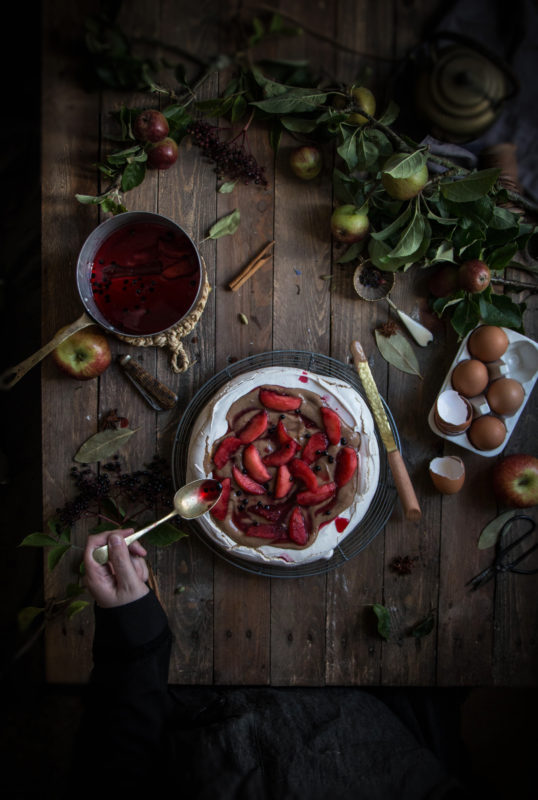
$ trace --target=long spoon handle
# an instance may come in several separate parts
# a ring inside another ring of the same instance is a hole
[[[124,539],[127,546],[131,544],[153,529],[177,515],[175,510],[165,516],[149,524],[145,527],[137,531]],[[93,557],[99,564],[103,565],[107,563],[109,558],[109,552],[108,545],[104,545],[97,548],[93,551]]]
[[[0,375],[0,390],[6,390],[11,389],[30,369],[36,365],[60,344],[76,332],[90,325],[95,324],[93,320],[84,312],[79,318],[59,332],[46,344],[33,354],[16,366],[8,369]]]

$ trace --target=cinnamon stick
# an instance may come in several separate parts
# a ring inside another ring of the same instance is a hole
[[[274,240],[266,245],[243,269],[227,286],[234,292],[241,287],[270,257],[269,250],[274,244]]]

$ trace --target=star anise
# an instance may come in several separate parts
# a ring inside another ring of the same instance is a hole
[[[403,575],[409,574],[413,571],[414,565],[418,558],[412,558],[407,555],[403,557],[398,556],[393,559],[390,564],[391,569],[398,574]]]
[[[390,320],[385,323],[377,329],[381,334],[387,338],[397,333],[398,328],[395,322]]]
[[[102,430],[123,428],[128,427],[129,423],[128,419],[126,417],[117,415],[117,408],[109,411],[102,417],[100,426]]]

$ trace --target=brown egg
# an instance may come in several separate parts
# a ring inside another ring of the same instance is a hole
[[[502,328],[491,325],[482,325],[474,330],[469,337],[467,344],[468,350],[473,357],[485,362],[493,361],[500,358],[506,351],[509,343],[508,336]]]
[[[500,446],[503,442],[506,436],[506,427],[503,421],[497,417],[490,415],[485,415],[474,420],[467,433],[467,435],[472,445],[479,450],[493,450]]]
[[[484,363],[476,359],[464,359],[457,364],[453,371],[451,380],[453,388],[460,394],[466,397],[473,397],[482,393],[485,389],[489,381],[489,377],[487,369]]]
[[[462,460],[458,456],[435,457],[429,464],[429,473],[432,481],[436,489],[443,494],[453,494],[458,492],[462,488],[465,478],[465,468]]]
[[[502,377],[492,383],[487,392],[487,400],[490,407],[495,413],[509,416],[515,413],[521,406],[524,400],[525,394],[523,387],[519,382],[514,379]]]

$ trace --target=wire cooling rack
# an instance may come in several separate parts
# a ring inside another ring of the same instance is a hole
[[[219,557],[241,569],[258,575],[276,578],[294,578],[323,574],[343,564],[358,555],[382,530],[393,511],[397,496],[394,487],[390,482],[391,475],[387,460],[385,448],[375,427],[380,457],[380,472],[378,485],[369,507],[363,518],[335,549],[332,557],[294,566],[284,566],[251,562],[221,548],[209,538],[196,520],[183,520],[182,525],[201,539]],[[272,366],[293,367],[328,377],[344,380],[356,390],[367,403],[360,379],[354,369],[331,357],[306,351],[289,350],[267,352],[246,358],[229,365],[204,384],[191,400],[184,412],[176,432],[172,455],[172,474],[176,490],[185,483],[187,470],[187,457],[191,432],[194,422],[204,407],[221,387],[238,375]],[[386,402],[381,398],[397,445],[400,450],[400,438],[394,421]]]

